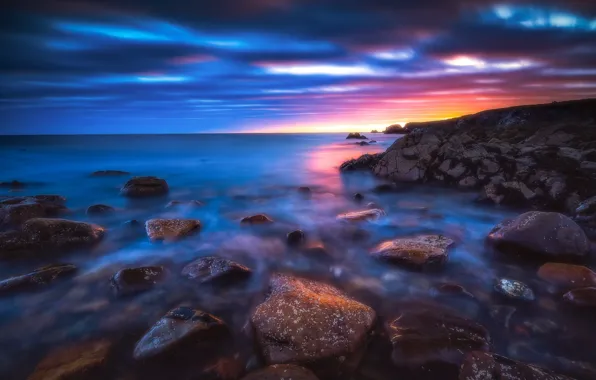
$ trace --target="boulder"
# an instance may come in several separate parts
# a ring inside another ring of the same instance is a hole
[[[394,124],[384,128],[386,129],[382,132],[385,134],[402,134],[407,133],[407,130],[403,128],[400,124]]]
[[[96,378],[105,378],[102,373],[110,351],[111,344],[108,340],[99,340],[76,344],[57,349],[53,351],[42,360],[36,367],[33,372],[28,378],[28,380],[71,380]]]
[[[490,338],[486,328],[470,320],[436,310],[427,309],[407,311],[387,325],[386,329],[393,345],[392,360],[397,366],[414,368],[432,363],[439,363],[453,365],[460,365],[466,353],[474,351],[488,351],[490,347]]]
[[[213,342],[214,338],[228,330],[225,323],[219,318],[205,312],[185,306],[181,306],[171,310],[146,332],[142,338],[138,341],[134,349],[133,357],[138,360],[148,359],[161,355],[173,353],[177,349],[181,349],[187,344],[205,346]]]
[[[174,240],[199,232],[201,228],[201,221],[194,219],[150,219],[145,224],[145,228],[148,236],[152,241],[165,240]]]
[[[364,196],[360,193],[356,193],[353,195],[353,199],[357,202],[361,202],[364,198]]]
[[[241,264],[221,257],[211,256],[197,259],[197,260],[185,266],[182,271],[182,275],[190,279],[203,283],[218,280],[227,279],[225,280],[236,279],[241,279],[245,278],[252,273],[251,269]]]
[[[242,218],[240,222],[243,224],[248,224],[252,225],[257,224],[266,224],[273,223],[273,220],[266,215],[262,214],[256,214],[258,215],[254,215]]]
[[[40,195],[29,197],[14,197],[3,200],[0,204],[0,228],[20,228],[24,222],[30,219],[37,218],[52,217],[58,215],[66,210],[65,204],[65,198],[59,196],[47,195]]]
[[[368,139],[367,137],[357,132],[353,133],[349,133],[346,139]]]
[[[350,298],[338,289],[326,284],[285,275],[274,275],[270,282],[270,293],[265,301],[257,307],[251,317],[251,322],[255,330],[256,340],[263,357],[268,364],[280,364],[289,363],[303,365],[310,368],[322,378],[347,378],[357,365],[376,318],[374,310]]]
[[[374,208],[376,209],[370,209],[339,214],[337,217],[337,220],[344,221],[354,222],[374,220],[378,219],[386,214],[383,210]]]
[[[570,258],[581,259],[586,257],[590,250],[588,240],[583,230],[573,220],[559,213],[530,211],[510,220],[506,220],[495,227],[489,234],[487,240],[501,251],[514,252],[520,255],[532,254],[551,259],[561,259]]]
[[[532,365],[521,363],[508,358],[491,353],[476,351],[467,354],[460,370],[459,380],[551,380],[572,380],[572,379],[562,375],[557,374],[545,369]]]
[[[576,288],[589,287],[596,287],[596,273],[584,266],[578,265],[558,263],[546,263],[539,268],[538,273],[538,277],[556,287],[562,289],[568,290]]]
[[[111,213],[115,211],[116,210],[112,207],[107,205],[100,204],[96,204],[98,205],[93,205],[88,207],[86,211],[87,216],[88,215],[103,215]]]
[[[515,300],[528,301],[533,301],[535,297],[533,290],[527,285],[522,282],[515,280],[505,278],[501,278],[497,280],[494,288],[499,294],[511,299]]]
[[[168,208],[173,208],[182,206],[185,207],[201,207],[205,204],[197,200],[191,200],[185,201],[177,200],[173,200],[168,203],[165,207]]]
[[[288,244],[289,245],[295,247],[303,245],[306,240],[305,233],[301,230],[296,230],[287,234],[286,240]]]
[[[157,196],[161,196],[165,195],[170,191],[167,182],[163,179],[149,176],[147,177],[134,177],[126,182],[121,191],[122,195],[133,198],[137,198]]]
[[[55,265],[50,265],[34,270],[33,272],[18,276],[11,277],[7,279],[0,281],[0,295],[11,294],[21,291],[25,291],[39,289],[61,278],[72,275],[77,270],[76,266],[69,264],[59,264]]]
[[[340,169],[341,172],[360,170],[372,170],[383,157],[384,153],[379,153],[375,154],[365,154],[356,159],[352,159],[345,162],[341,164]]]
[[[448,257],[448,249],[454,242],[449,238],[439,235],[422,235],[418,236],[400,238],[381,243],[371,250],[370,254],[374,257],[414,267],[422,267],[436,265],[440,265],[446,262]]]
[[[160,266],[146,266],[148,267],[126,268],[119,271],[111,278],[111,285],[117,296],[125,296],[134,294],[149,290],[156,286],[156,285],[164,282],[168,278],[168,273],[164,267]]]
[[[242,380],[318,380],[318,378],[309,370],[303,367],[291,364],[276,364],[257,371],[253,372],[242,378]]]
[[[584,307],[596,307],[596,287],[588,287],[586,288],[582,288],[574,289],[570,291],[563,295],[563,300],[567,303],[575,306]]]
[[[104,177],[117,176],[121,176],[130,175],[131,173],[125,171],[113,170],[99,170],[101,171],[96,171],[92,173],[91,174],[92,177]]]

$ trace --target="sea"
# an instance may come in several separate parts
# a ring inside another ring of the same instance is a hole
[[[70,263],[79,267],[76,275],[35,291],[0,298],[0,379],[25,379],[48,352],[83,341],[104,338],[117,342],[111,378],[120,379],[207,379],[208,367],[222,357],[232,358],[247,370],[263,366],[250,333],[250,313],[267,295],[268,281],[272,273],[287,273],[328,283],[375,309],[379,318],[378,331],[353,379],[451,379],[443,368],[399,369],[391,364],[391,346],[382,326],[398,316],[401,304],[414,302],[440,304],[484,325],[492,336],[493,353],[582,376],[580,369],[596,361],[594,317],[563,309],[550,289],[537,278],[535,264],[520,264],[496,254],[485,245],[485,237],[496,224],[523,211],[478,204],[477,193],[430,185],[398,184],[393,190],[378,187],[388,183],[367,172],[340,173],[339,166],[347,159],[386,150],[400,135],[368,134],[369,145],[335,134],[253,134],[0,136],[0,181],[18,180],[28,185],[21,189],[0,188],[0,196],[55,194],[67,197],[68,219],[97,223],[108,230],[102,243],[92,249],[0,263],[0,279],[26,273],[47,264]],[[201,355],[189,366],[175,361],[160,369],[146,372],[131,360],[132,347],[145,331],[170,309],[183,303],[221,317],[229,327],[233,342]],[[445,265],[437,270],[412,270],[373,259],[369,254],[372,247],[386,240],[429,233],[446,235],[456,242]],[[220,255],[250,267],[254,271],[248,280],[224,286],[192,283],[179,274],[183,266],[202,256]],[[110,286],[110,279],[119,269],[162,264],[170,273],[167,283],[132,297],[116,297]],[[153,218],[197,218],[203,223],[200,233],[173,242],[151,243],[142,228],[132,231],[127,220],[144,221]],[[165,178],[171,189],[167,197],[137,201],[122,196],[119,189],[133,175]],[[493,286],[499,277],[523,281],[536,292],[535,302],[514,302],[497,295]],[[387,214],[377,220],[348,226],[335,220],[338,214],[366,209],[372,202]],[[308,244],[324,245],[325,253],[305,254],[286,245],[286,234],[297,229],[303,230]],[[241,218],[264,213],[275,222],[265,226],[242,226]],[[113,206],[117,211],[103,216],[86,215],[86,207],[96,204]],[[130,176],[94,177],[89,174],[102,169],[131,172]],[[164,207],[171,200],[203,202],[202,207]],[[446,284],[463,286],[467,294],[445,294],[439,289]],[[304,185],[312,189],[310,198],[297,190]],[[356,192],[364,197],[360,202],[355,199]]]

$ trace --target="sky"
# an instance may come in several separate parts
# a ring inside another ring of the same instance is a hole
[[[240,132],[322,132],[383,130],[389,124],[441,119],[507,106],[596,97],[596,0],[543,0],[504,2],[485,0],[173,0],[70,0],[7,0],[0,15],[0,134],[161,133]]]

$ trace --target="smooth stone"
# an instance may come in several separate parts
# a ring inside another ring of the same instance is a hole
[[[92,173],[91,172],[91,176],[96,177],[117,176],[121,176],[130,175],[131,173],[125,171],[113,170],[99,170],[101,171],[96,171]]]
[[[242,378],[242,380],[318,380],[318,378],[309,370],[303,367],[291,364],[276,364],[257,371],[253,372]]]
[[[148,220],[145,224],[145,228],[148,236],[152,241],[163,240],[174,240],[199,232],[201,228],[201,221],[194,219],[161,219],[157,218]]]
[[[287,236],[286,240],[288,244],[288,245],[296,247],[296,246],[300,246],[305,243],[306,238],[304,232],[301,230],[296,230],[287,234]]]
[[[120,296],[130,295],[149,290],[156,285],[165,281],[168,275],[168,274],[165,268],[161,266],[146,266],[148,267],[126,268],[119,271],[111,278],[111,284],[116,294]]]
[[[121,189],[121,194],[128,197],[135,198],[158,196],[163,196],[169,192],[169,186],[165,180],[157,177],[148,176],[146,177],[134,177],[126,182]]]
[[[511,299],[517,300],[528,301],[533,301],[535,297],[533,290],[528,286],[522,282],[515,280],[504,278],[499,278],[496,282],[494,289],[500,294]]]
[[[337,215],[337,220],[354,222],[363,221],[375,220],[385,215],[384,211],[380,209],[366,209],[368,210],[357,211],[344,213]]]
[[[228,330],[225,323],[219,318],[205,312],[185,306],[181,306],[171,310],[146,332],[142,338],[138,341],[134,349],[133,356],[136,360],[141,360],[155,357],[163,354],[170,353],[186,343],[207,344],[211,343],[216,336]]]
[[[588,287],[586,288],[582,288],[574,289],[570,291],[563,295],[563,300],[567,303],[575,306],[586,307],[596,307],[596,287]]]
[[[66,199],[60,196],[50,195],[36,195],[38,196],[18,197],[14,197],[8,198],[0,202],[0,227],[19,228],[28,220],[35,218],[40,218],[53,217],[58,215],[66,210],[65,203]]]
[[[115,211],[116,210],[112,207],[107,205],[100,204],[96,204],[98,205],[93,205],[88,207],[86,211],[87,216],[88,215],[98,215],[111,213]]]
[[[184,267],[181,273],[184,276],[190,279],[203,283],[223,279],[242,279],[251,274],[252,270],[245,266],[236,262],[221,257],[212,256],[200,258]]]
[[[245,224],[264,224],[273,223],[273,220],[267,216],[263,214],[259,214],[250,216],[241,219],[240,223]]]
[[[77,270],[76,266],[69,264],[53,264],[34,270],[33,272],[18,276],[13,277],[0,281],[0,295],[9,294],[21,291],[32,290],[39,289],[46,285],[48,285],[58,279],[73,274]]]
[[[432,363],[439,363],[455,365],[460,365],[466,352],[477,351],[488,351],[490,347],[490,339],[487,329],[473,321],[439,311],[430,310],[404,312],[387,326],[387,332],[393,345],[392,360],[395,365],[413,368]]]
[[[596,273],[584,266],[578,265],[559,263],[546,263],[540,267],[537,273],[538,277],[556,287],[564,289],[568,289],[587,287],[596,287]]]
[[[376,258],[382,259],[397,263],[400,263],[416,267],[421,267],[431,265],[441,265],[445,263],[448,257],[448,249],[455,241],[440,235],[421,235],[419,236],[401,238],[381,243],[371,250],[370,255]]]
[[[51,351],[36,367],[33,372],[27,379],[30,380],[74,380],[95,378],[92,376],[98,376],[102,379],[101,373],[107,359],[112,344],[107,340],[98,340],[89,342],[74,344]]]
[[[179,206],[196,207],[201,207],[205,205],[201,202],[197,200],[182,201],[180,200],[173,200],[168,203],[165,207],[168,208],[174,208]]]

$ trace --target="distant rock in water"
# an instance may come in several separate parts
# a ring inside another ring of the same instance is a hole
[[[240,222],[243,224],[247,224],[251,225],[256,224],[266,224],[273,223],[273,220],[266,215],[262,214],[256,214],[258,215],[254,215],[242,218]]]
[[[10,181],[0,182],[0,188],[20,189],[25,187],[26,185],[25,183],[15,180]]]
[[[370,131],[372,132],[370,133],[380,133],[378,130],[374,129]]]
[[[100,177],[117,176],[121,176],[130,175],[131,173],[125,171],[113,170],[99,170],[101,171],[96,171],[92,173],[91,174],[92,177]]]
[[[357,132],[353,132],[355,133],[349,133],[346,139],[368,139],[367,137]]]
[[[87,216],[88,215],[103,215],[111,213],[112,213],[116,210],[112,207],[107,205],[100,204],[96,204],[98,205],[93,205],[88,207],[86,211]]]
[[[190,200],[186,201],[178,200],[173,200],[168,203],[165,207],[167,208],[184,207],[201,207],[205,205],[201,202],[197,200]]]
[[[169,189],[167,182],[163,179],[150,176],[148,177],[134,177],[125,183],[121,190],[121,194],[128,197],[137,198],[156,196],[162,196],[168,193]]]
[[[155,286],[165,281],[168,276],[168,272],[163,266],[146,266],[148,267],[127,268],[120,270],[112,277],[111,282],[112,287],[117,295],[122,296],[131,295],[152,289]]]
[[[367,154],[363,155],[356,159],[352,159],[343,163],[340,167],[340,171],[345,172],[349,171],[362,170],[370,170],[375,167],[382,157],[383,157],[384,153],[379,153],[375,154]]]
[[[405,129],[399,124],[393,124],[393,125],[386,127],[386,128],[383,133],[386,134],[402,134],[407,133]]]
[[[370,144],[369,143],[365,141],[361,141],[361,142],[355,144],[362,146],[366,146]]]

